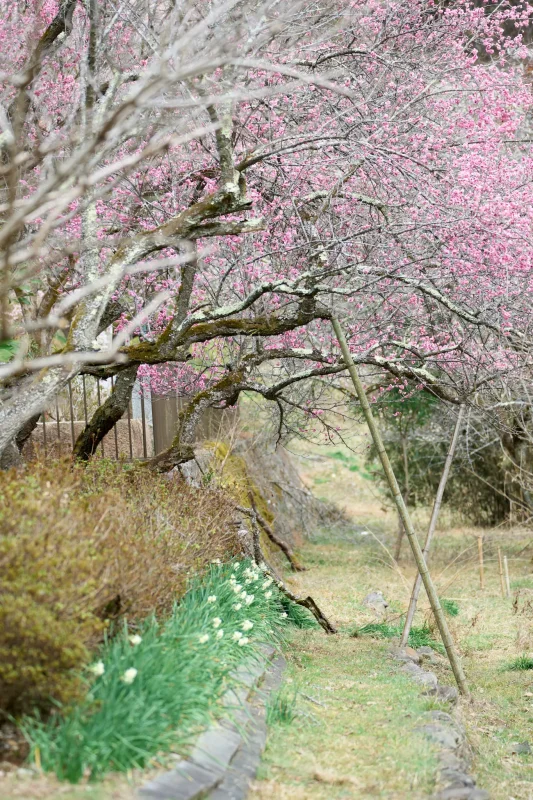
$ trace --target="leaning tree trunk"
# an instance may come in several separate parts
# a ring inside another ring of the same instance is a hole
[[[15,442],[18,449],[21,453],[25,444],[28,440],[36,427],[42,414],[38,413],[28,420],[26,422],[18,432],[15,438]]]
[[[237,401],[239,394],[242,389],[243,369],[226,374],[212,386],[196,394],[179,413],[176,428],[176,434],[169,448],[154,457],[149,463],[149,467],[155,471],[162,472],[167,472],[178,466],[194,459],[195,455],[194,450],[196,426],[202,414],[207,408],[224,402],[226,406],[231,406]]]
[[[77,460],[86,461],[95,453],[99,444],[126,412],[130,401],[133,388],[137,377],[138,365],[132,365],[120,373],[117,378],[112,393],[107,399],[96,411],[89,422],[79,436],[74,446],[73,455]]]
[[[9,442],[0,455],[0,470],[7,470],[14,467],[18,467],[22,465],[22,458],[20,452],[14,442]]]

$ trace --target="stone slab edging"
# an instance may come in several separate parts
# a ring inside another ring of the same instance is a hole
[[[417,728],[427,738],[439,747],[437,781],[437,790],[430,800],[489,800],[489,793],[485,790],[477,788],[475,780],[469,773],[471,751],[464,728],[455,715],[440,711],[431,711],[426,714],[426,721]],[[425,689],[424,694],[455,705],[458,699],[458,690],[453,686],[445,686],[440,684],[435,673],[424,669],[421,665],[423,659],[435,664],[440,658],[431,647],[422,647],[415,650],[409,647],[402,649],[393,646],[390,652],[392,657],[403,664],[400,670],[408,674],[410,678]]]
[[[241,800],[246,797],[250,782],[255,776],[266,740],[266,715],[265,700],[269,693],[279,686],[285,662],[272,646],[262,646],[260,658],[248,659],[231,675],[236,684],[222,696],[223,717],[199,736],[190,755],[180,760],[172,770],[161,774],[141,787],[137,793],[138,800],[195,800],[208,797],[214,800]],[[264,677],[263,686],[257,688]]]

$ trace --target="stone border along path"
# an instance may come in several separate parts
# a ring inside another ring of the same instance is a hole
[[[171,771],[163,773],[139,789],[137,796],[140,800],[194,800],[201,798],[210,798],[214,800],[244,800],[257,770],[266,741],[266,698],[280,685],[285,663],[284,659],[272,646],[263,646],[260,659],[249,659],[237,669],[233,676],[238,685],[225,693],[222,698],[224,713],[223,719],[213,724],[199,736],[189,757],[179,761]]]
[[[440,711],[429,711],[427,715],[427,722],[418,728],[428,739],[439,747],[440,751],[438,758],[437,790],[431,800],[489,800],[489,793],[485,790],[477,788],[475,780],[468,774],[471,757],[471,752],[464,729],[460,722],[450,714]],[[444,702],[457,703],[458,691],[454,686],[440,685],[434,672],[423,669],[420,665],[423,659],[428,659],[430,663],[436,663],[439,657],[431,647],[424,646],[415,650],[409,647],[402,649],[395,647],[391,648],[391,657],[403,664],[401,670],[409,674],[414,681],[426,689],[424,693]]]

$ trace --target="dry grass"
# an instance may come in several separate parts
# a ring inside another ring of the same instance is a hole
[[[387,656],[387,643],[365,639],[353,639],[346,629],[354,622],[362,623],[372,617],[359,602],[373,585],[372,576],[360,574],[361,552],[344,543],[314,543],[305,550],[306,562],[312,566],[310,570],[293,578],[292,582],[299,590],[313,593],[329,616],[345,628],[339,636],[327,637],[321,632],[301,632],[292,641],[288,678],[299,690],[296,720],[289,726],[272,727],[259,781],[255,784],[249,800],[259,800],[266,797],[323,799],[349,797],[372,798],[426,798],[431,791],[436,764],[433,748],[415,730],[427,709],[434,706]]]
[[[78,673],[110,622],[126,615],[132,623],[151,614],[167,612],[184,591],[187,579],[212,559],[236,552],[238,548],[230,523],[234,505],[223,492],[215,488],[195,489],[180,481],[154,475],[141,468],[125,471],[120,464],[98,461],[84,469],[65,462],[32,465],[25,470],[0,473],[0,570],[3,576],[0,609],[0,712],[16,713],[47,707],[51,698],[67,703],[83,691]]]

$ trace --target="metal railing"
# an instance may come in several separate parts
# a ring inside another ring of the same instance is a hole
[[[127,410],[123,417],[104,438],[98,447],[95,457],[127,460],[148,459],[169,447],[175,434],[176,424],[179,411],[186,399],[176,394],[154,395],[137,381]],[[23,450],[23,454],[28,460],[52,458],[70,454],[78,437],[97,410],[113,390],[114,379],[103,380],[89,376],[80,376],[69,381],[64,391],[57,395],[53,405],[44,412]],[[236,409],[213,409],[205,411],[197,427],[197,440],[224,438],[224,432],[234,425],[238,414]]]

